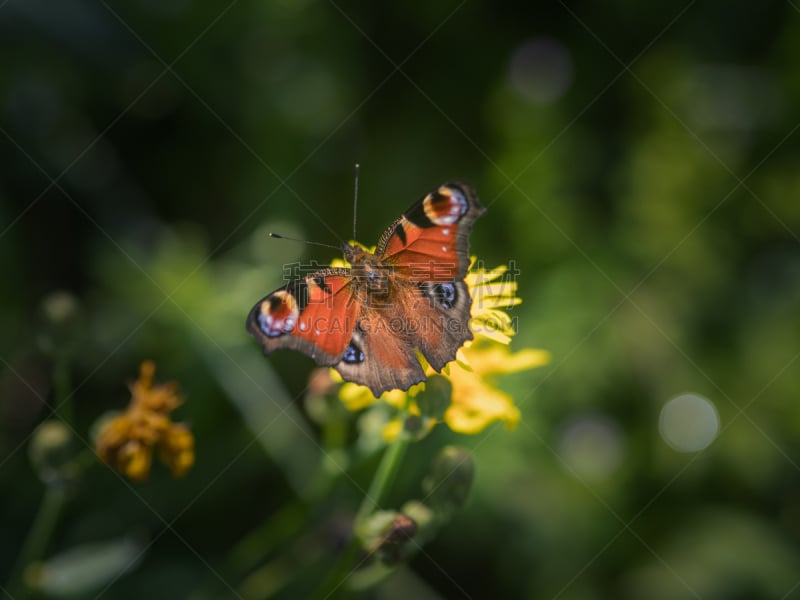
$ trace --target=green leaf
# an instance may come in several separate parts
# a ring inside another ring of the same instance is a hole
[[[53,598],[71,598],[95,592],[111,584],[117,579],[135,568],[144,554],[146,548],[143,544],[128,537],[108,541],[88,543],[74,547],[43,562],[30,567],[25,575],[29,585],[46,596]]]

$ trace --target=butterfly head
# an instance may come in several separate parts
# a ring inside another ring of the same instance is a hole
[[[380,259],[372,252],[354,243],[352,244],[343,244],[342,248],[345,258],[350,264],[352,268],[352,274],[354,281],[358,282],[367,286],[371,292],[385,292],[388,284],[386,266],[381,264]]]
[[[355,243],[342,243],[342,249],[345,260],[354,268],[361,267],[368,264],[377,262],[374,254]]]

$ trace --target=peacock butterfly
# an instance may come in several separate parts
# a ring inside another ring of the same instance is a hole
[[[320,365],[334,367],[345,380],[367,386],[376,397],[388,390],[405,389],[426,379],[418,353],[438,372],[456,357],[456,351],[473,336],[468,325],[472,300],[464,279],[469,266],[468,237],[476,219],[485,212],[471,186],[462,182],[451,182],[441,186],[415,203],[383,233],[373,254],[356,244],[342,244],[343,253],[352,268],[324,268],[299,276],[257,302],[250,312],[247,321],[247,329],[261,344],[265,354],[283,348],[298,350],[311,357]]]

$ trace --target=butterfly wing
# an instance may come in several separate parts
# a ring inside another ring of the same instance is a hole
[[[468,236],[476,219],[485,212],[472,188],[463,182],[444,184],[421,199],[392,224],[380,239],[374,256],[368,253],[353,254],[362,262],[353,269],[326,269],[293,281],[260,300],[251,310],[247,323],[249,331],[258,339],[266,354],[282,347],[299,350],[316,360],[317,364],[335,367],[345,380],[368,386],[376,397],[390,389],[406,389],[426,378],[417,354],[420,352],[437,372],[453,360],[459,347],[473,336],[468,328],[471,300],[464,278],[469,267]]]
[[[455,359],[458,349],[468,340],[473,338],[469,325],[472,300],[466,283],[462,280],[443,282],[437,281],[421,283],[418,287],[421,300],[417,300],[419,307],[415,312],[415,319],[419,322],[418,333],[414,343],[434,370],[438,372],[448,363]]]
[[[421,199],[392,224],[380,239],[375,254],[385,273],[387,298],[366,295],[360,309],[359,326],[353,335],[351,360],[343,360],[334,366],[346,380],[369,386],[376,396],[389,389],[406,389],[426,378],[416,353],[420,352],[437,372],[455,358],[456,352],[472,336],[469,326],[471,299],[464,278],[469,267],[468,236],[475,221],[485,210],[480,204],[473,189],[467,184],[457,182],[443,185]]]
[[[426,195],[411,207],[386,230],[377,245],[376,254],[383,264],[391,267],[391,272],[415,281],[462,281],[469,267],[468,238],[475,220],[485,212],[471,186],[462,182],[451,182]]]
[[[379,397],[383,392],[394,389],[406,390],[412,385],[425,379],[425,375],[408,336],[403,332],[405,321],[398,311],[397,316],[392,316],[387,310],[372,308],[362,305],[362,312],[346,353],[334,367],[346,381],[350,381],[369,387],[375,397]]]
[[[438,371],[455,358],[455,353],[467,339],[473,338],[469,329],[470,299],[468,288],[463,281],[447,282],[418,282],[397,280],[392,283],[392,303],[378,307],[363,303],[358,323],[343,359],[333,366],[345,380],[368,386],[376,397],[387,390],[398,389],[404,390],[426,379],[418,354],[422,354],[431,366]]]
[[[386,264],[391,265],[399,280],[415,282],[414,292],[408,298],[407,303],[411,303],[414,320],[409,327],[414,336],[414,344],[437,372],[454,359],[457,351],[466,341],[472,339],[469,323],[472,300],[464,280],[470,262],[468,250],[469,235],[475,222],[485,211],[472,187],[464,182],[451,182],[426,195],[401,216],[383,236],[376,252]]]
[[[266,354],[278,349],[287,348],[300,351],[314,359],[320,365],[332,366],[341,360],[348,347],[359,311],[359,303],[353,292],[350,269],[325,269],[292,281],[258,301],[250,312],[247,321],[247,329],[261,344]]]

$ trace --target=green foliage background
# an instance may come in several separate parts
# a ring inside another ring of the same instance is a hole
[[[362,164],[357,236],[368,244],[410,203],[443,181],[459,177],[474,182],[489,213],[476,224],[470,248],[490,266],[515,261],[522,300],[514,345],[546,348],[554,355],[550,366],[510,378],[505,388],[521,408],[523,421],[512,433],[495,427],[476,437],[458,438],[442,428],[410,452],[393,501],[419,495],[419,481],[436,449],[452,441],[473,449],[477,476],[470,502],[440,537],[371,595],[376,598],[743,598],[788,598],[800,595],[800,385],[800,6],[790,1],[630,3],[346,2],[34,1],[0,1],[0,268],[0,487],[0,581],[6,580],[43,492],[26,454],[31,433],[53,410],[54,365],[73,394],[54,416],[69,422],[82,449],[94,422],[105,411],[122,408],[141,359],[155,359],[160,380],[178,379],[188,399],[177,416],[190,422],[198,442],[196,467],[179,482],[156,468],[149,482],[133,487],[105,468],[90,469],[74,486],[46,556],[109,540],[133,540],[135,564],[125,575],[79,596],[110,598],[243,597],[301,597],[329,566],[376,461],[369,457],[309,492],[321,457],[319,433],[301,402],[312,361],[292,352],[265,358],[244,330],[245,315],[256,300],[281,284],[283,263],[314,259],[325,265],[335,252],[267,239],[268,230],[333,244],[351,232],[353,163]],[[720,433],[708,448],[694,453],[675,452],[659,434],[659,413],[669,398],[688,392],[707,397],[720,413]],[[78,325],[55,343],[68,357],[54,362],[43,299],[59,289],[73,293],[81,304]]]

